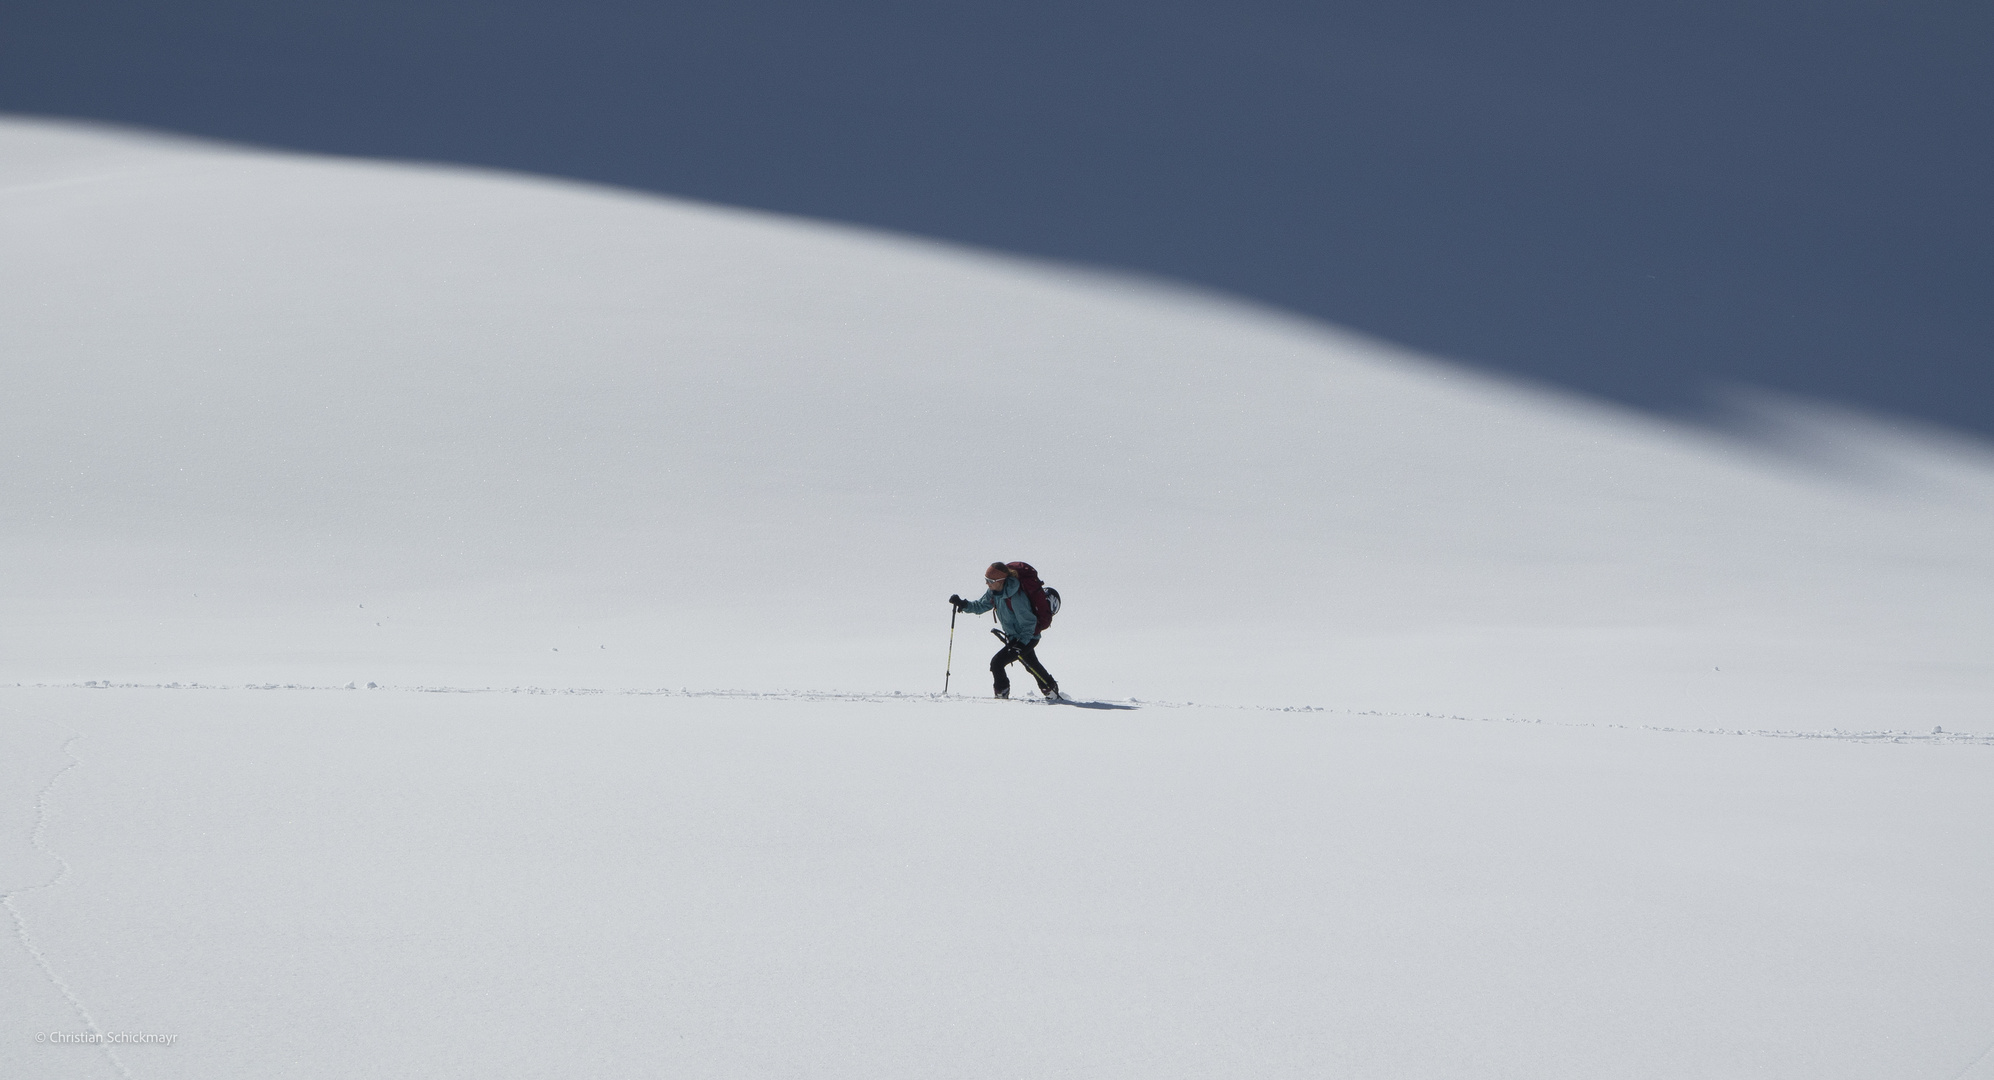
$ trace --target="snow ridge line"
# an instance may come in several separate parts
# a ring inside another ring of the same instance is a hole
[[[1338,709],[1320,706],[1244,706],[1129,698],[1127,704],[1150,708],[1214,708],[1287,713],[1324,713],[1351,716],[1396,717],[1666,733],[1873,743],[1994,745],[1994,735],[1933,730],[1929,735],[1895,729],[1804,731],[1769,729],[1683,727],[1646,724],[1544,720],[1524,717],[1476,717],[1427,712]],[[401,692],[462,694],[521,694],[551,696],[653,696],[715,699],[880,702],[984,701],[979,697],[906,693],[901,691],[843,692],[808,690],[755,691],[734,689],[606,688],[546,687],[462,687],[419,685],[369,685],[365,689]],[[113,683],[105,679],[80,683],[14,684],[46,689],[293,690],[335,691],[360,689],[355,684],[331,685],[288,683],[210,684],[194,683]]]
[[[45,954],[35,942],[22,914],[13,902],[16,897],[62,884],[72,874],[71,864],[47,845],[44,837],[50,818],[49,798],[65,776],[83,763],[70,749],[82,736],[81,732],[70,731],[60,748],[69,761],[52,776],[37,794],[34,802],[35,816],[30,835],[31,846],[57,863],[59,868],[54,877],[44,882],[0,893],[0,907],[5,907],[11,917],[16,936],[50,982],[70,1005],[87,1030],[93,1034],[102,1034],[102,1030],[75,992],[56,972]],[[107,1058],[120,1075],[131,1080],[131,1075],[108,1041],[100,1044]]]
[[[1387,717],[1412,717],[1482,723],[1526,724],[1557,727],[1641,731],[1672,734],[1721,735],[1790,739],[1877,743],[1915,743],[1981,745],[1994,746],[1994,734],[1946,732],[1936,727],[1929,735],[1891,729],[1867,730],[1832,729],[1825,731],[1798,731],[1779,729],[1690,728],[1647,724],[1625,724],[1605,722],[1550,721],[1540,719],[1469,717],[1449,714],[1369,711],[1359,712],[1345,710],[1345,714]],[[1307,707],[1292,710],[1279,707],[1261,707],[1279,711],[1305,711]]]

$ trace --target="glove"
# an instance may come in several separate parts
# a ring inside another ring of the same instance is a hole
[[[952,594],[949,600],[954,609],[959,611],[966,607],[966,602],[958,595]]]

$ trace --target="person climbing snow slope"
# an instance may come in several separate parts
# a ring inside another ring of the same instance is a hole
[[[985,572],[986,592],[976,601],[965,601],[958,595],[951,595],[950,601],[958,610],[973,614],[994,610],[1006,644],[990,661],[995,695],[1000,698],[1009,698],[1010,682],[1006,669],[1014,661],[1021,661],[1049,702],[1060,697],[1057,683],[1036,656],[1035,648],[1040,638],[1039,621],[1020,578],[1005,563],[991,563]]]

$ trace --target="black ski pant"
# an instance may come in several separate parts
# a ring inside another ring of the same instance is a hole
[[[1042,693],[1057,690],[1056,681],[1037,658],[1033,644],[1008,641],[1005,646],[992,657],[990,667],[993,676],[995,693],[1006,694],[1011,686],[1006,669],[1013,661],[1022,661],[1025,669],[1033,677]]]

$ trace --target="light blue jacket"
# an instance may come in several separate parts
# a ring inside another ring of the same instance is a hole
[[[981,614],[995,607],[998,622],[1008,637],[1029,644],[1038,639],[1037,620],[1028,596],[1024,593],[1017,576],[1007,578],[1002,591],[987,589],[981,598],[967,603],[963,610],[973,614]]]

